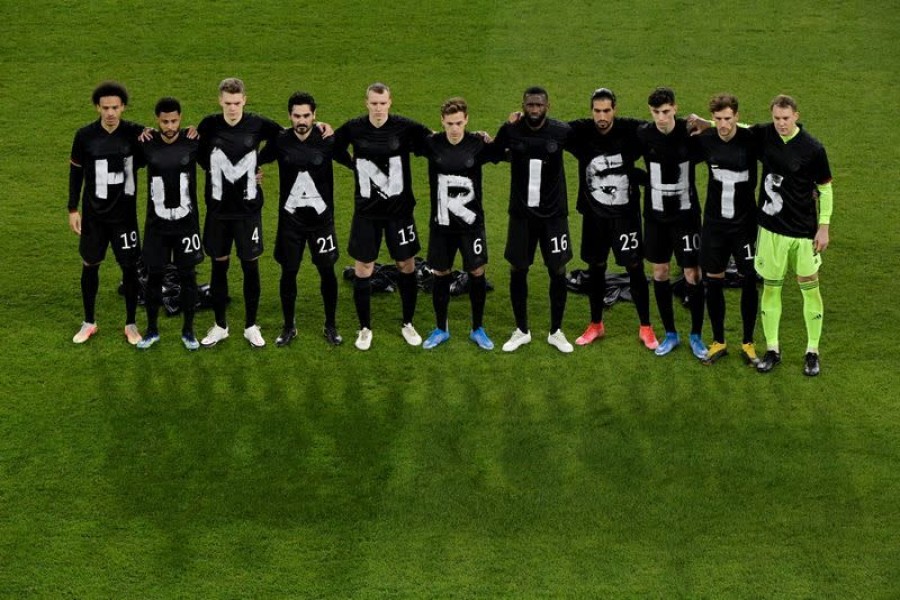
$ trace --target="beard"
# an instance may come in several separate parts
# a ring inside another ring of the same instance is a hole
[[[546,114],[542,114],[538,116],[534,116],[526,115],[525,119],[527,124],[532,127],[539,127],[544,121],[546,117]]]

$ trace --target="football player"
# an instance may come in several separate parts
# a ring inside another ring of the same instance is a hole
[[[402,307],[401,333],[407,343],[414,346],[421,345],[422,340],[412,323],[414,316],[418,291],[415,269],[415,257],[421,247],[414,216],[415,199],[410,170],[410,153],[420,153],[430,130],[423,125],[405,117],[391,113],[392,97],[389,87],[382,83],[374,83],[366,89],[366,114],[348,121],[335,131],[334,159],[353,170],[355,177],[355,202],[348,251],[355,260],[354,301],[360,325],[355,345],[359,350],[368,350],[372,342],[371,315],[371,279],[383,236],[388,249],[400,272],[398,284]],[[353,146],[353,157],[348,151]]]
[[[138,278],[137,265],[141,254],[136,209],[137,186],[134,160],[144,127],[121,118],[129,99],[125,86],[117,82],[107,80],[93,90],[92,101],[100,118],[76,131],[71,150],[68,209],[69,228],[79,237],[79,250],[82,260],[81,285],[84,319],[73,339],[74,343],[82,344],[98,331],[95,316],[96,297],[99,287],[99,269],[110,244],[122,272],[126,312],[124,334],[129,344],[136,344],[142,339],[135,322],[138,294]],[[79,200],[82,200],[82,214],[79,210]]]
[[[216,321],[201,341],[203,347],[211,347],[228,337],[230,332],[227,322],[228,277],[231,250],[234,245],[244,274],[243,288],[245,315],[244,337],[252,347],[259,348],[266,345],[257,321],[260,292],[259,258],[263,251],[262,215],[263,191],[257,180],[257,152],[262,143],[273,140],[283,129],[275,121],[244,110],[247,99],[243,80],[228,77],[220,83],[218,100],[223,112],[203,118],[198,127],[201,144],[199,159],[207,173],[205,189],[206,214],[203,239],[205,251],[213,259],[210,289]]]
[[[139,166],[147,166],[148,196],[142,257],[148,272],[147,298],[146,305],[148,324],[144,337],[136,346],[141,349],[147,349],[159,341],[158,318],[163,292],[163,275],[168,264],[174,264],[177,269],[180,292],[179,300],[183,316],[182,343],[190,351],[196,350],[200,347],[192,329],[197,296],[196,265],[203,261],[196,189],[196,169],[199,140],[189,139],[187,131],[181,128],[181,104],[176,98],[166,97],[158,101],[155,108],[158,129],[151,139],[140,145]]]
[[[291,127],[282,131],[260,154],[260,164],[278,160],[280,190],[279,199],[278,224],[275,246],[275,257],[281,266],[280,293],[284,323],[281,333],[276,340],[276,346],[287,346],[297,334],[295,315],[298,272],[305,248],[309,248],[310,256],[318,271],[325,316],[323,334],[329,345],[340,345],[343,340],[336,328],[336,313],[338,289],[334,268],[339,253],[334,223],[333,170],[332,162],[334,137],[325,137],[316,123],[316,100],[307,92],[296,92],[290,96],[287,106]]]
[[[524,90],[522,104],[523,119],[502,125],[494,142],[498,148],[509,152],[510,163],[509,223],[505,257],[511,266],[510,293],[516,328],[502,349],[511,353],[532,340],[527,313],[528,291],[527,276],[539,244],[550,277],[550,329],[547,342],[565,354],[574,350],[561,329],[567,296],[566,265],[572,256],[569,237],[567,193],[563,159],[563,152],[572,135],[569,124],[548,117],[550,105],[548,91],[536,86]]]

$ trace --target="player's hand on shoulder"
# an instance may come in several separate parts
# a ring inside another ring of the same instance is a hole
[[[323,138],[328,138],[334,136],[334,129],[330,124],[322,122],[317,122],[317,125],[321,133]]]
[[[70,228],[76,235],[81,235],[82,228],[81,217],[80,213],[77,211],[70,211],[68,215],[68,219]]]
[[[492,143],[494,139],[487,131],[476,131],[475,134],[476,135],[482,138],[483,141],[488,144]]]
[[[523,113],[520,111],[516,111],[509,114],[508,119],[508,123],[513,124],[517,123],[523,117]]]
[[[200,135],[196,127],[192,125],[187,128],[186,133],[186,137],[191,140],[196,140],[200,138]]]
[[[695,113],[692,113],[687,116],[686,120],[687,128],[691,135],[697,135],[701,133],[712,126],[711,122],[704,119]]]
[[[156,131],[154,128],[149,127],[145,127],[141,133],[138,137],[139,142],[147,142],[151,140],[153,136]]]
[[[261,185],[264,179],[264,172],[259,167],[256,172],[256,181],[257,185]]]

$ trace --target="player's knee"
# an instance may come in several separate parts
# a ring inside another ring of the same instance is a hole
[[[432,272],[435,277],[440,277],[449,275],[452,272],[449,270],[440,270],[432,269]]]
[[[670,268],[669,264],[665,263],[654,263],[653,266],[653,276],[654,280],[659,281],[665,281],[669,279],[670,275]]]
[[[356,278],[367,278],[371,277],[374,271],[374,262],[366,263],[357,261],[354,265],[354,274]]]
[[[529,271],[529,267],[519,267],[511,266],[510,271],[511,275],[527,275]]]
[[[594,270],[601,271],[605,271],[608,267],[608,263],[605,261],[596,263],[590,265],[589,269]]]
[[[476,268],[469,272],[471,276],[476,277],[480,277],[484,275],[485,271],[485,267],[484,266],[480,266]],[[443,273],[449,274],[450,271],[446,271]]]
[[[700,269],[696,267],[689,267],[684,269],[684,273],[685,279],[689,284],[693,285],[697,285],[700,281]]]
[[[412,274],[415,270],[415,257],[410,258],[405,260],[400,261],[396,261],[396,264],[401,273],[408,274]]]
[[[177,270],[178,279],[183,285],[186,283],[196,282],[196,269],[193,267],[184,267]]]
[[[548,273],[551,278],[565,277],[566,273],[565,265],[554,267],[548,267]]]
[[[334,276],[334,269],[332,265],[321,264],[315,266],[321,278],[326,278]],[[299,270],[299,269],[294,271],[295,277]]]
[[[259,271],[259,265],[258,260],[241,260],[241,266],[242,270],[245,274],[258,273]]]
[[[704,274],[701,282],[703,286],[710,289],[723,288],[724,286],[724,277],[722,276],[708,274]]]
[[[637,261],[626,265],[625,270],[631,277],[638,276],[644,277],[645,275],[644,265],[642,261]]]
[[[797,276],[797,280],[798,284],[801,284],[811,282],[818,281],[818,274],[814,274],[809,276]]]
[[[281,274],[281,280],[295,280],[297,277],[299,272],[299,268],[286,268],[282,267]]]

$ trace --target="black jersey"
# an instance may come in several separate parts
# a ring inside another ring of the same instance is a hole
[[[645,121],[624,117],[616,117],[608,133],[601,133],[592,119],[580,119],[569,123],[572,128],[572,140],[567,148],[579,161],[579,186],[577,209],[582,214],[593,213],[602,218],[619,218],[640,211],[640,187],[631,180],[635,162],[641,155],[635,132]]]
[[[379,219],[411,216],[416,202],[412,187],[409,156],[411,152],[419,155],[431,131],[422,124],[398,115],[390,115],[382,127],[375,127],[366,115],[355,118],[342,125],[335,133],[335,160],[353,169],[355,173],[355,213],[368,218]],[[353,146],[352,160],[347,148]]]
[[[524,118],[514,123],[505,123],[500,129],[494,142],[498,147],[510,152],[511,168],[509,205],[508,214],[525,217],[532,216],[540,218],[563,217],[568,215],[567,190],[563,159],[563,152],[570,139],[572,128],[566,123],[547,117],[545,124],[538,130],[531,129]]]
[[[196,167],[200,144],[198,140],[187,139],[187,130],[182,130],[176,140],[167,144],[157,132],[152,139],[140,145],[139,166],[146,166],[148,179],[148,198],[145,229],[167,234],[178,234],[196,232],[199,227],[198,207],[196,187]]]
[[[334,214],[333,185],[333,168],[332,164],[334,141],[333,137],[325,139],[317,126],[313,126],[306,140],[300,140],[291,128],[285,129],[260,152],[260,165],[277,160],[279,167],[279,219],[285,219],[294,227],[303,230],[314,230],[333,222]]]
[[[747,223],[756,221],[757,147],[753,133],[745,127],[738,127],[734,137],[726,142],[720,138],[715,128],[708,129],[695,138],[701,158],[706,161],[709,173],[706,200],[704,207],[704,222],[721,226],[744,227]]]
[[[429,172],[431,209],[430,222],[432,227],[439,227],[448,231],[464,231],[482,226],[484,222],[482,179],[482,165],[488,162],[497,162],[503,158],[503,151],[493,144],[486,144],[481,136],[467,132],[458,144],[451,144],[444,132],[429,136],[423,154],[429,159]]]
[[[143,126],[122,119],[114,132],[107,132],[98,120],[76,131],[70,156],[72,164],[83,169],[84,181],[82,201],[85,218],[97,217],[107,221],[118,221],[133,218],[136,213],[136,180],[134,158],[140,143],[138,139],[143,130]],[[82,190],[70,185],[68,207],[71,211],[77,209]]]
[[[829,183],[832,177],[825,149],[821,143],[802,129],[790,140],[785,143],[772,124],[753,126],[760,147],[762,167],[762,182],[759,193],[759,225],[773,232],[793,237],[814,238],[818,227],[818,215],[816,201],[816,185]]]
[[[648,122],[639,127],[637,132],[649,177],[649,182],[645,188],[644,211],[645,218],[663,222],[670,222],[692,213],[699,214],[699,204],[695,181],[695,171],[694,166],[699,157],[696,150],[696,143],[690,138],[685,120],[678,118],[670,134],[664,134],[658,130],[654,123]]]
[[[201,144],[200,163],[207,171],[205,190],[205,200],[209,216],[221,219],[241,219],[259,212],[263,204],[263,192],[256,179],[257,161],[257,152],[262,142],[273,139],[283,128],[276,122],[256,114],[245,112],[239,122],[234,125],[229,125],[222,114],[212,115],[203,119],[198,127]]]

